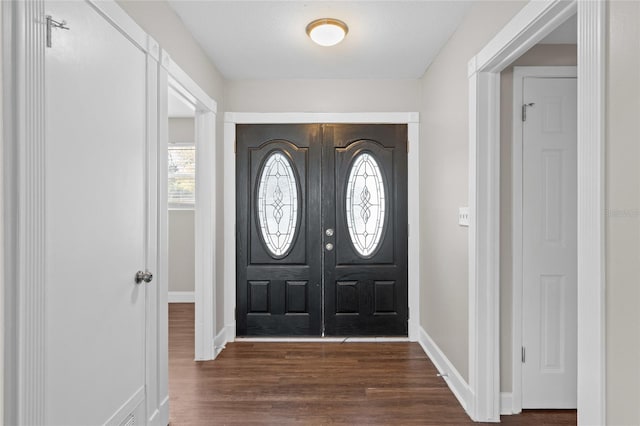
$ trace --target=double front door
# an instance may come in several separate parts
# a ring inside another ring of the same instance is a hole
[[[237,210],[237,308],[236,323],[238,336],[406,336],[408,315],[407,282],[407,125],[305,124],[270,125],[238,125],[236,130]]]

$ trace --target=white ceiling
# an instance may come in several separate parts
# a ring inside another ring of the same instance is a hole
[[[282,79],[327,78],[362,79],[374,78],[389,79],[420,78],[439,50],[454,32],[472,2],[455,0],[439,1],[396,0],[392,1],[272,1],[168,0],[172,6],[224,76],[229,79]],[[327,17],[340,19],[349,25],[349,33],[343,42],[333,47],[321,47],[314,44],[305,34],[305,27],[312,20]]]

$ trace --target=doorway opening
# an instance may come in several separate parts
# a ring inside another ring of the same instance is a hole
[[[500,170],[500,278],[501,414],[517,414],[524,408],[556,408],[575,409],[577,394],[576,367],[577,243],[576,232],[577,156],[576,112],[577,18],[574,14],[550,34],[505,68],[500,75]]]
[[[196,182],[195,118],[195,106],[170,86],[168,97],[168,149],[167,153],[168,189],[168,281],[169,303],[195,303],[195,224]]]
[[[500,153],[499,138],[500,72],[525,52],[577,12],[577,62],[578,70],[577,95],[580,101],[577,107],[578,146],[577,155],[577,225],[578,241],[577,272],[580,283],[577,300],[577,354],[577,381],[581,384],[577,402],[580,418],[587,423],[604,423],[605,380],[604,360],[603,246],[603,196],[604,96],[605,90],[604,67],[606,51],[606,5],[599,2],[571,2],[528,3],[469,63],[470,115],[470,228],[469,283],[470,353],[469,368],[470,386],[474,394],[470,414],[475,421],[498,421],[502,403],[500,391],[500,309],[499,273],[500,269]]]
[[[178,302],[194,302],[195,313],[194,360],[212,360],[217,353],[214,343],[215,331],[215,253],[216,247],[215,230],[216,216],[215,211],[216,183],[214,170],[215,160],[215,123],[216,103],[179,67],[165,53],[159,77],[160,86],[166,87],[166,91],[161,91],[160,130],[159,186],[160,224],[160,263],[164,269],[158,273],[173,280],[171,291],[165,287],[159,320],[161,324],[166,320],[167,300]]]

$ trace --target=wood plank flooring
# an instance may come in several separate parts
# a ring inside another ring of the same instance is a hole
[[[441,378],[436,377],[436,370],[417,343],[256,343],[242,342],[230,343],[215,361],[193,362],[194,304],[169,304],[170,421],[172,426],[193,425],[247,425],[254,424],[277,425],[293,424],[308,425],[460,425],[473,424]],[[535,410],[516,416],[502,416],[503,424],[536,425],[576,425],[576,411],[564,410],[547,411]]]

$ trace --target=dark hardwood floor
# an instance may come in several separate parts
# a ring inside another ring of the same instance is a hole
[[[214,362],[193,362],[194,345],[193,334],[194,315],[192,304],[169,304],[170,425],[247,425],[251,424],[354,425],[458,425],[473,424],[441,378],[436,377],[437,371],[417,343],[230,343]],[[502,423],[512,425],[576,425],[576,411],[550,411],[532,410],[516,416],[502,416]]]

